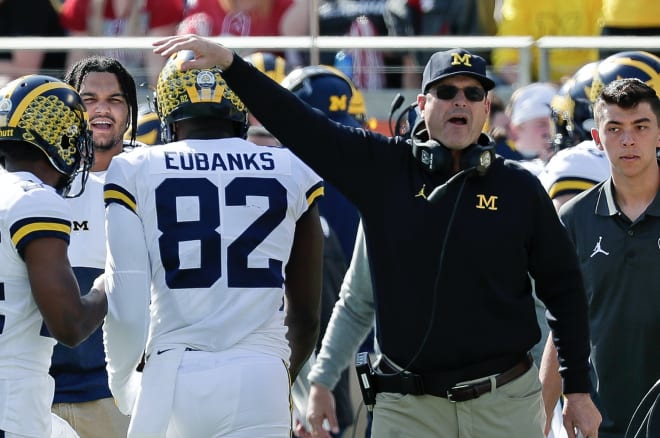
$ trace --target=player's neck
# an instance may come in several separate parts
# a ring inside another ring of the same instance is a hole
[[[660,189],[660,169],[656,166],[648,171],[631,178],[623,177],[613,174],[616,201],[621,210],[630,220],[635,221],[648,207],[652,203]]]
[[[32,161],[13,161],[8,159],[5,163],[5,168],[7,171],[12,173],[17,172],[28,172],[34,175],[44,183],[53,187],[57,186],[63,176],[51,166],[52,165],[44,160],[30,162]]]
[[[123,148],[123,141],[122,143],[109,149],[95,149],[94,154],[94,163],[91,169],[92,172],[98,172],[107,170],[108,167],[112,158],[122,152]]]

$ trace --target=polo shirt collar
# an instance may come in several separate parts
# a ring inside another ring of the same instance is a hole
[[[616,203],[614,199],[613,190],[613,182],[611,177],[604,182],[598,190],[598,197],[597,199],[595,213],[600,216],[613,216],[618,214],[618,209]]]
[[[599,191],[597,200],[595,213],[600,216],[612,216],[617,214],[619,210],[614,199],[613,190],[613,182],[610,176],[602,185],[598,190]],[[660,217],[660,191],[658,191],[654,199],[645,212],[646,215],[650,215]],[[658,164],[660,167],[660,160]]]

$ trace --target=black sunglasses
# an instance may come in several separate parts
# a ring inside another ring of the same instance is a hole
[[[435,88],[435,94],[438,99],[445,100],[450,100],[454,98],[457,94],[459,90],[462,90],[466,99],[473,102],[479,102],[483,100],[487,92],[483,88],[475,86],[470,86],[463,88],[459,88],[455,86],[451,85],[440,85]]]

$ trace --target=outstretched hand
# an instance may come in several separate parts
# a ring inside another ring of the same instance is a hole
[[[194,54],[194,59],[182,62],[181,70],[196,69],[207,69],[216,66],[223,70],[229,68],[233,60],[233,52],[227,48],[206,38],[190,34],[191,35],[172,36],[153,42],[154,53],[167,57],[181,50],[191,50]]]

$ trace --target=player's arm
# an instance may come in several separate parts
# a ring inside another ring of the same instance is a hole
[[[551,332],[547,339],[543,353],[539,371],[539,375],[543,388],[542,393],[546,414],[546,424],[545,428],[546,436],[549,431],[554,409],[561,396],[562,390],[562,385],[561,376],[559,372],[559,364],[557,356],[557,351],[554,344]]]
[[[295,380],[301,368],[315,347],[320,328],[320,312],[322,280],[323,237],[317,204],[314,204],[297,222],[294,240],[289,260],[286,269],[285,291],[286,297],[286,314],[285,323],[288,328],[287,336],[291,350],[290,371],[292,380]]]
[[[95,282],[94,286],[90,292],[82,297],[67,255],[68,244],[65,240],[54,237],[46,237],[32,240],[24,247],[23,254],[33,295],[37,306],[51,335],[62,344],[73,347],[86,339],[101,323],[107,311],[107,302],[102,282]]]
[[[136,370],[145,348],[149,323],[150,273],[148,252],[140,220],[135,213],[122,205],[111,201],[106,192],[106,226],[107,240],[106,279],[108,302],[108,313],[103,327],[109,385],[121,412],[130,413],[133,407],[141,377]]]
[[[322,426],[326,419],[332,430],[339,431],[334,397],[331,391],[339,380],[342,371],[348,367],[354,358],[360,344],[373,326],[375,310],[373,291],[368,263],[366,242],[361,221],[357,231],[351,262],[341,286],[339,298],[334,307],[324,335],[322,345],[308,377],[312,383],[309,394],[307,412],[307,420],[312,431],[318,434],[312,436],[329,436]]]

